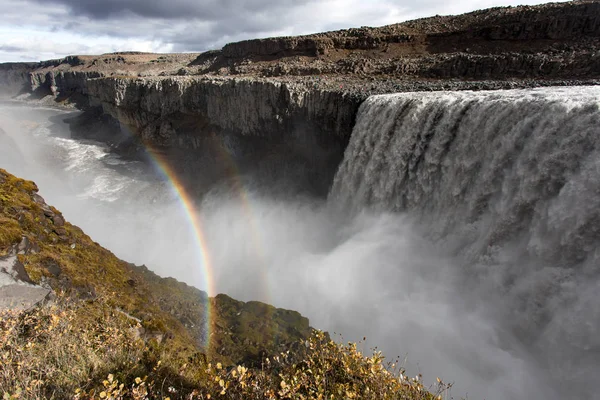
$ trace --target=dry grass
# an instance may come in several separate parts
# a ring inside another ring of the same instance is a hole
[[[2,228],[0,231],[0,248],[6,248],[14,244],[19,242],[21,239],[21,229],[17,221],[0,216],[0,225]]]
[[[127,371],[138,368],[143,357],[144,343],[135,337],[135,324],[123,316],[99,304],[94,305],[93,309],[86,305],[68,302],[61,303],[27,312],[5,311],[0,314],[0,386],[4,392],[4,397],[11,396],[17,398],[71,398],[78,387],[86,388],[92,385],[95,377],[102,376],[109,370]]]
[[[73,398],[77,395],[95,399],[105,388],[105,379],[110,373],[113,378],[130,386],[135,384],[136,378],[150,376],[157,381],[165,382],[179,390],[189,390],[205,381],[204,363],[202,359],[189,359],[186,368],[174,371],[171,365],[183,365],[181,360],[173,357],[168,342],[155,335],[145,335],[143,327],[134,319],[100,301],[88,302],[62,299],[52,305],[42,306],[30,311],[0,311],[0,392],[5,399],[19,398],[26,399],[58,399]]]
[[[393,363],[384,364],[384,358],[381,352],[376,351],[370,356],[363,355],[354,343],[341,345],[331,340],[323,332],[317,331],[293,352],[288,351],[271,358],[266,358],[261,369],[250,370],[242,366],[225,369],[219,363],[206,369],[208,386],[194,391],[186,398],[211,399],[379,399],[432,400],[441,398],[451,387],[440,380],[435,388],[425,388],[419,376],[409,380],[404,374],[404,370]]]
[[[440,381],[435,388],[425,388],[418,377],[410,379],[394,364],[384,364],[384,358],[379,351],[365,357],[358,349],[356,344],[341,345],[332,341],[324,333],[316,331],[308,340],[297,344],[294,349],[263,360],[262,367],[250,368],[241,365],[225,367],[220,363],[207,364],[202,360],[191,360],[183,364],[178,364],[159,340],[138,335],[141,327],[137,322],[101,302],[94,302],[92,309],[85,302],[62,300],[50,306],[43,306],[28,312],[6,311],[0,314],[0,385],[5,399],[61,399],[66,398],[89,399],[152,399],[156,398],[219,399],[385,399],[430,400],[441,398],[449,387]]]

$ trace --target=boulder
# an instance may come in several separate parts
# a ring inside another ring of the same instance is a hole
[[[17,254],[24,254],[38,247],[32,243],[25,237],[21,242],[11,250],[8,256],[0,257],[0,311],[8,309],[26,310],[30,309],[43,301],[51,299],[53,295],[52,290],[39,286],[35,285],[29,276],[24,266],[18,259]]]
[[[10,256],[0,257],[0,286],[2,286],[14,283],[25,283],[32,284],[33,282],[30,278],[25,269],[23,264],[18,260],[17,256],[9,255]]]
[[[0,311],[8,309],[19,310],[29,310],[42,302],[50,299],[52,292],[51,290],[37,286],[26,286],[19,284],[11,284],[0,287]]]

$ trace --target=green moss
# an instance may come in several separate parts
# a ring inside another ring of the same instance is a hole
[[[119,259],[110,252],[91,240],[81,229],[67,222],[64,226],[64,234],[62,239],[53,231],[57,229],[51,218],[45,215],[41,207],[33,198],[38,189],[34,183],[17,178],[0,169],[0,250],[5,251],[11,246],[19,242],[24,236],[39,247],[39,252],[20,256],[29,276],[38,283],[45,276],[51,286],[64,297],[95,299],[131,314],[135,319],[139,316],[152,321],[152,328],[171,334],[174,344],[197,351],[201,350],[193,338],[180,323],[168,313],[161,310],[152,294],[155,286],[160,285],[160,281],[149,283],[127,263]],[[55,277],[51,271],[51,264],[61,273]],[[50,208],[55,214],[60,215],[58,210]],[[131,286],[131,281],[139,283],[135,286]]]
[[[0,225],[2,228],[0,229],[0,251],[2,251],[1,249],[5,249],[17,243],[21,240],[21,233],[22,231],[18,222],[12,219],[0,217]]]

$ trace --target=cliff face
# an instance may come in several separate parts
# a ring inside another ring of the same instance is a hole
[[[308,127],[317,136],[327,135],[347,137],[352,129],[354,116],[361,100],[343,93],[321,90],[308,90],[304,86],[273,81],[250,79],[196,79],[171,77],[166,79],[123,79],[115,78],[91,80],[88,84],[90,95],[101,103],[105,110],[144,138],[159,144],[167,144],[166,140],[174,139],[175,121],[170,120],[174,115],[192,116],[217,130],[252,136],[274,136],[286,134],[292,137],[301,136]]]
[[[514,46],[516,41],[552,40],[575,41],[583,38],[600,36],[600,4],[596,2],[571,2],[542,5],[535,7],[497,8],[479,11],[456,16],[440,16],[419,19],[378,28],[367,27],[329,32],[298,37],[284,37],[249,40],[227,44],[222,50],[222,56],[232,59],[252,56],[259,57],[308,56],[328,55],[338,50],[389,50],[390,45],[410,45],[421,44],[425,46],[420,52],[440,53],[449,51],[452,45],[460,41],[468,41],[472,45],[476,42],[492,42],[511,41],[510,45]]]
[[[28,85],[29,79],[29,73],[35,68],[36,64],[34,63],[5,63],[0,65],[0,94],[5,95],[12,96],[29,91],[31,87]]]
[[[496,8],[455,16],[437,16],[376,28],[365,27],[297,37],[286,37],[249,40],[226,45],[221,52],[202,55],[195,62],[203,73],[214,73],[259,74],[265,76],[289,76],[321,74],[348,74],[384,78],[398,77],[425,78],[496,79],[518,78],[561,79],[576,78],[585,79],[598,77],[598,43],[600,36],[600,3],[579,1],[530,7]]]
[[[62,60],[48,61],[40,63],[10,63],[0,64],[0,92],[6,96],[13,96],[25,94],[29,94],[34,98],[40,98],[46,96],[53,96],[59,102],[69,98],[83,108],[88,107],[88,99],[87,82],[91,79],[105,76],[101,71],[73,71],[65,69],[55,69],[63,63],[68,64],[67,60],[77,57],[69,57]]]
[[[87,84],[90,79],[102,77],[103,73],[96,71],[49,71],[47,72],[32,72],[28,74],[30,88],[29,89],[32,93],[36,93],[40,95],[52,95],[61,98],[66,98],[75,95],[79,95],[88,96]]]
[[[104,111],[122,124],[123,128],[157,151],[175,160],[174,167],[197,182],[200,172],[207,185],[226,176],[228,167],[218,168],[224,162],[216,153],[233,161],[237,168],[276,181],[286,175],[298,173],[298,179],[320,193],[326,191],[348,140],[361,99],[340,91],[307,90],[305,86],[290,83],[244,78],[230,79],[226,78],[198,79],[187,77],[118,79],[117,78],[95,79],[88,82],[89,95],[94,99],[94,105],[101,105]]]

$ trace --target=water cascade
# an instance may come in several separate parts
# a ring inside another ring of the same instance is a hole
[[[403,212],[412,217],[417,230],[455,260],[461,272],[454,284],[461,290],[466,306],[493,320],[499,333],[499,345],[514,353],[520,351],[513,345],[503,345],[503,341],[515,337],[525,353],[534,355],[541,368],[560,381],[567,380],[571,389],[592,395],[594,377],[598,372],[600,311],[600,184],[600,89],[595,87],[563,88],[479,92],[407,93],[371,97],[361,107],[344,160],[337,174],[329,197],[331,202],[356,210],[364,209]]]

